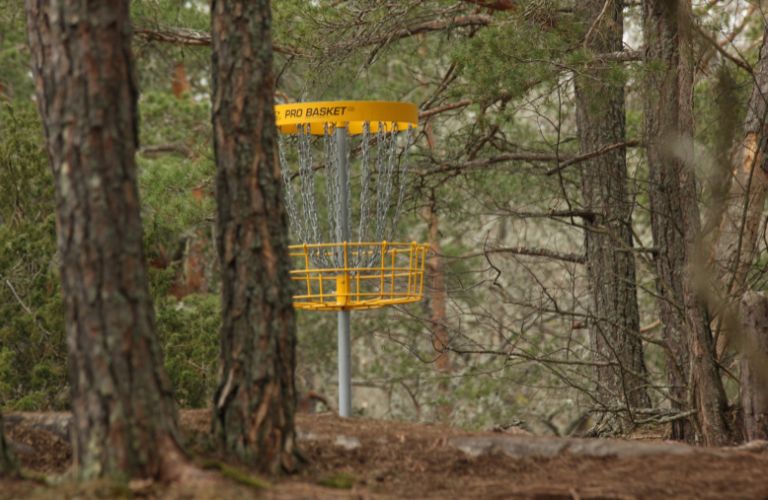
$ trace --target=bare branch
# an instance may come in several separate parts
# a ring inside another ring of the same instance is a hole
[[[638,50],[623,50],[619,51],[598,54],[594,55],[595,59],[607,62],[626,62],[639,61],[643,59],[643,53]]]
[[[578,254],[557,252],[552,250],[541,248],[534,248],[518,246],[516,247],[501,247],[488,249],[480,252],[476,252],[464,255],[460,258],[469,258],[491,254],[508,254],[532,256],[539,257],[544,257],[569,262],[583,264],[586,256]]]
[[[550,176],[558,173],[569,166],[594,158],[619,148],[623,148],[640,146],[641,142],[636,139],[624,142],[604,146],[597,150],[572,157],[540,152],[521,152],[507,153],[485,158],[462,162],[442,162],[435,160],[441,167],[421,174],[436,174],[457,171],[463,171],[490,166],[495,164],[513,161],[542,162],[555,162],[564,160],[555,167],[547,171],[545,175]],[[435,110],[446,111],[439,108],[435,108]]]
[[[561,163],[556,167],[546,172],[547,177],[561,172],[564,169],[572,165],[600,156],[616,149],[639,146],[641,141],[635,140],[631,140],[623,142],[604,146],[597,150],[574,157]]]
[[[694,23],[694,25],[696,32],[724,57],[746,71],[750,74],[753,74],[753,68],[745,61],[741,57],[735,56],[726,51],[721,44],[707,33],[700,27]]]
[[[419,118],[423,120],[437,114],[448,111],[462,108],[467,106],[473,103],[473,101],[469,99],[465,99],[460,101],[429,109],[421,111],[419,114]]]

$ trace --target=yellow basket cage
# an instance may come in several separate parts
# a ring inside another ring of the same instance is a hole
[[[415,243],[397,243],[384,241],[377,243],[354,243],[350,242],[291,245],[289,249],[293,264],[291,278],[297,286],[293,300],[295,308],[309,310],[343,310],[370,309],[422,301],[423,296],[425,264],[428,245]],[[323,256],[327,262],[342,262],[341,267],[318,267],[315,263],[317,256]],[[360,265],[363,260],[369,265]]]

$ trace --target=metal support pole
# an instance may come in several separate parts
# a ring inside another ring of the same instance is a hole
[[[351,359],[350,336],[350,310],[343,310],[338,312],[338,361],[339,415],[348,418],[351,414]],[[350,228],[349,205],[350,194],[348,190],[349,162],[347,147],[347,128],[337,127],[335,131],[339,161],[338,168],[339,182],[340,206],[337,223],[337,241],[341,243],[350,241]],[[339,259],[343,267],[343,254]]]
[[[338,366],[339,404],[338,402],[339,414],[342,418],[351,416],[351,375],[350,370],[351,360],[350,337],[350,311],[346,310],[338,311]]]

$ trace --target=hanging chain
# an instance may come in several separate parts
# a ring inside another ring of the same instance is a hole
[[[369,158],[370,124],[366,121],[363,126],[363,131],[361,141],[361,183],[360,206],[360,217],[358,231],[358,243],[366,242],[368,222],[369,200],[370,175]],[[354,266],[358,267],[363,264],[364,254],[362,247],[359,245]]]
[[[385,236],[387,232],[387,216],[390,210],[391,202],[393,174],[396,166],[396,124],[393,123],[391,132],[387,132],[385,125],[380,123],[379,140],[380,140],[377,158],[378,162],[377,195],[378,199],[377,204],[376,235],[377,241],[381,241]]]
[[[303,243],[307,241],[306,230],[303,221],[298,215],[294,189],[291,181],[292,173],[290,166],[285,156],[286,142],[282,135],[278,134],[278,148],[282,179],[283,179],[286,204],[290,225],[297,239]]]
[[[398,223],[401,213],[404,200],[405,191],[407,176],[409,168],[408,155],[410,149],[413,132],[412,126],[409,123],[405,136],[405,144],[401,162],[402,168],[399,169],[398,181],[399,183],[399,193],[392,220],[391,228],[388,236],[388,240],[392,238],[394,230]]]
[[[337,241],[338,219],[338,198],[337,181],[336,144],[332,132],[332,128],[326,123],[324,129],[325,164],[326,188],[326,205],[329,237],[328,235],[328,241]]]
[[[312,146],[310,126],[300,127],[297,135],[299,152],[299,156],[300,174],[302,178],[302,195],[307,237],[307,243],[319,243],[321,240],[320,236],[317,206],[317,199],[314,178],[314,170],[312,154]],[[314,263],[319,266],[323,266],[325,261],[322,249],[315,249],[311,256]]]
[[[371,132],[371,125],[367,121],[363,125],[360,147],[360,209],[356,235],[350,233],[349,240],[365,243],[369,237],[376,242],[391,239],[403,208],[407,175],[409,167],[408,156],[414,131],[410,125],[405,133],[405,142],[402,158],[398,156],[398,134],[397,123],[387,123],[379,122],[375,132]],[[313,142],[308,124],[298,127],[296,137],[298,156],[300,186],[298,192],[291,180],[292,174],[286,155],[286,146],[292,143],[279,136],[279,159],[285,192],[285,200],[291,227],[295,237],[307,244],[321,243],[325,229],[319,225],[318,205],[312,152]],[[351,172],[347,174],[346,185],[341,185],[340,166],[343,161],[350,161],[351,143],[343,150],[339,148],[333,125],[326,124],[324,128],[323,141],[325,161],[325,192],[328,227],[328,241],[341,243],[341,229],[339,225],[342,209],[343,190],[346,190],[346,212],[351,216]],[[355,267],[370,267],[381,260],[380,249],[364,249],[361,244],[355,251],[351,264]],[[310,256],[314,264],[320,267],[339,267],[343,265],[341,254],[329,255],[326,249],[313,249]],[[397,193],[393,196],[395,176],[398,184]],[[299,204],[297,193],[301,196],[301,208]],[[371,205],[375,197],[375,207]],[[375,151],[370,150],[373,143]]]

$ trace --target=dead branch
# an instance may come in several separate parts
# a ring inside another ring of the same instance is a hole
[[[546,172],[547,177],[558,173],[570,166],[579,163],[602,155],[614,150],[638,146],[640,145],[640,141],[636,140],[631,140],[623,142],[604,146],[597,150],[579,155],[569,159],[561,163],[556,167]]]
[[[557,252],[552,250],[540,248],[534,248],[518,246],[516,247],[507,247],[493,248],[478,252],[471,253],[461,256],[461,258],[469,258],[492,254],[509,254],[542,257],[569,262],[583,264],[585,261],[585,256],[578,254]]]

